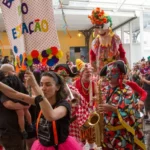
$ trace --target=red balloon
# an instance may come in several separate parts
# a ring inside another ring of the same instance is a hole
[[[36,50],[32,50],[31,54],[32,58],[37,58],[39,56],[39,52]]]
[[[58,51],[57,47],[51,47],[52,52],[53,53],[51,54],[55,56],[58,52]]]
[[[48,58],[43,58],[42,60],[42,64],[44,67],[47,63]]]

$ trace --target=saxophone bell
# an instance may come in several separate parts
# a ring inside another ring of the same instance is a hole
[[[89,129],[87,128],[93,127],[99,122],[100,118],[99,114],[95,111],[92,113],[91,113],[86,122],[82,125],[81,129],[84,130]]]

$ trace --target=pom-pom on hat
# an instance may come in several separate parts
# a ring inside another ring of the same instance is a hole
[[[78,71],[82,72],[85,66],[85,63],[80,59],[76,59],[76,64]]]
[[[91,63],[85,63],[80,59],[76,59],[76,64],[78,71],[83,72],[84,70],[84,69],[88,68],[89,69],[93,69],[91,65],[89,64]]]

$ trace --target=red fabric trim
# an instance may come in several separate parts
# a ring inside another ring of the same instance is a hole
[[[142,100],[144,102],[147,97],[147,92],[141,88],[138,84],[132,81],[127,81],[126,84],[128,85],[136,92],[140,95],[140,100]]]
[[[90,51],[90,58],[91,62],[96,61],[96,56],[92,49]]]
[[[125,55],[126,53],[121,43],[119,46],[118,52],[119,50],[120,54],[120,59],[124,61],[125,65],[127,63],[126,60]]]

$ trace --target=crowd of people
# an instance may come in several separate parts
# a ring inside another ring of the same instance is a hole
[[[94,150],[98,149],[107,150],[146,150],[145,141],[143,130],[143,117],[140,112],[144,113],[144,119],[148,119],[146,123],[149,123],[150,103],[149,94],[150,96],[150,68],[149,61],[145,61],[143,60],[136,64],[132,70],[129,67],[129,65],[125,55],[125,51],[119,37],[111,31],[112,22],[110,16],[106,15],[100,8],[96,8],[89,17],[95,26],[95,34],[98,34],[92,42],[90,52],[89,50],[90,59],[90,63],[84,62],[80,59],[76,59],[75,65],[70,61],[65,64],[58,64],[51,68],[47,66],[41,67],[33,65],[29,69],[16,72],[14,66],[8,61],[1,64],[0,71],[0,145],[7,150],[83,150],[86,143],[88,144],[89,150]]]
[[[149,62],[143,61],[137,63],[132,70],[129,70],[123,61],[119,60],[108,64],[103,67],[99,73],[99,76],[95,76],[93,67],[88,63],[86,63],[79,59],[76,59],[76,66],[71,62],[56,65],[53,70],[50,68],[42,71],[36,67],[31,71],[21,71],[17,74],[12,64],[7,63],[1,65],[0,72],[0,86],[1,91],[0,100],[0,144],[7,150],[23,150],[27,149],[36,150],[71,149],[78,150],[82,149],[87,141],[89,145],[90,150],[94,150],[96,145],[100,146],[105,150],[118,149],[124,147],[130,150],[137,149],[144,149],[144,136],[142,126],[143,117],[140,114],[140,112],[144,113],[143,109],[145,109],[144,119],[148,119],[146,123],[149,123],[150,104],[148,94],[149,96]],[[99,120],[93,126],[90,118],[96,109],[98,115],[103,114],[103,120]],[[102,133],[97,133],[97,129],[96,127],[101,121],[103,121],[103,126],[99,127],[103,129]],[[103,134],[103,142],[97,140],[101,134]],[[98,87],[99,87],[98,80],[101,80],[101,92]]]

